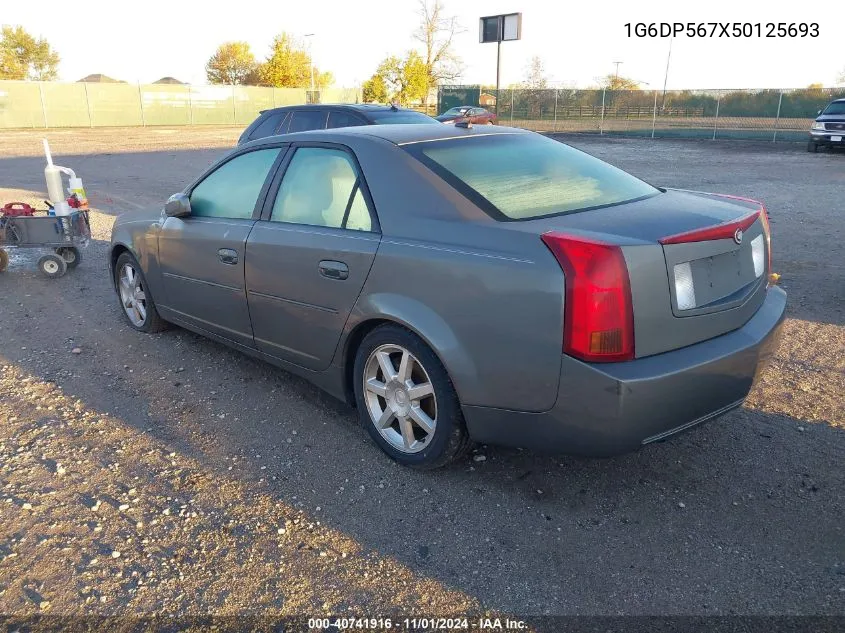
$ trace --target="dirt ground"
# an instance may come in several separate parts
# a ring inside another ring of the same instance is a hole
[[[400,468],[383,456],[357,425],[355,412],[297,378],[178,328],[150,337],[125,325],[107,274],[107,246],[114,215],[161,201],[182,187],[236,141],[240,128],[48,131],[55,159],[83,176],[93,207],[94,238],[79,269],[53,282],[37,274],[34,253],[19,251],[0,285],[0,615],[36,614],[133,616],[155,613],[201,615],[446,615],[488,611],[518,617],[534,615],[845,615],[845,311],[845,219],[845,154],[807,154],[799,144],[629,140],[570,135],[564,140],[658,185],[731,193],[765,200],[772,220],[774,265],[789,296],[789,315],[778,354],[744,407],[664,443],[612,460],[587,460],[479,446],[465,462],[428,474]],[[44,198],[40,132],[0,132],[0,202]]]

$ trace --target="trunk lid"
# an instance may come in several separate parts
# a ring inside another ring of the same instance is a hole
[[[530,230],[569,232],[620,245],[628,267],[634,316],[635,356],[642,357],[677,349],[738,329],[750,319],[763,301],[767,285],[769,248],[765,216],[760,203],[746,199],[680,190],[667,190],[661,194],[635,202],[560,216],[515,223]]]

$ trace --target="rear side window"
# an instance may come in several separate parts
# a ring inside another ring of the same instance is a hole
[[[242,154],[228,161],[207,176],[192,191],[190,196],[191,216],[240,219],[251,219],[258,196],[270,170],[280,151],[280,148],[269,148]]]
[[[365,125],[365,122],[357,116],[348,112],[333,110],[329,114],[327,128],[335,128]]]
[[[322,110],[302,110],[293,112],[288,132],[290,133],[320,129],[324,129],[327,115],[326,111]]]
[[[493,216],[501,220],[531,219],[618,204],[656,195],[659,190],[627,173],[596,158],[566,145],[537,134],[495,134],[430,142],[408,144],[403,147]]]
[[[273,135],[276,131],[285,113],[271,113],[273,114],[266,115],[263,121],[262,120],[249,136],[250,140],[262,138]]]

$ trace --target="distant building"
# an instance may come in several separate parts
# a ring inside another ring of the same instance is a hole
[[[121,80],[117,80],[102,74],[91,74],[77,81],[79,82],[86,83],[127,83]]]
[[[479,97],[479,105],[483,107],[495,107],[496,103],[496,97],[488,93],[481,93]]]
[[[152,83],[157,84],[166,84],[181,85],[185,85],[185,83],[173,77],[165,76]]]

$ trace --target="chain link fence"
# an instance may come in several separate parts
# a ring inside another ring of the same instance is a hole
[[[834,98],[845,98],[845,88],[816,88],[785,90],[696,90],[650,91],[645,90],[513,89],[489,90],[476,86],[442,86],[438,95],[438,113],[460,105],[480,106],[496,112],[500,124],[547,132],[576,132],[654,137],[699,138],[724,138],[791,141],[806,140],[808,131],[819,110]]]
[[[253,121],[262,110],[279,106],[312,103],[356,103],[361,101],[361,92],[357,89],[330,88],[312,92],[304,89],[240,86],[156,84],[32,82],[23,81],[0,81],[0,129],[129,126],[225,125],[230,124],[245,125]]]

